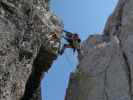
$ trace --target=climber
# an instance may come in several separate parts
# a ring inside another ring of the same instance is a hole
[[[79,48],[81,40],[79,37],[80,36],[76,33],[74,33],[68,32],[64,30],[65,36],[62,37],[66,40],[67,40],[68,44],[64,44],[60,52],[61,56],[63,54],[65,49],[68,48],[72,48],[74,53],[76,49],[79,53],[80,49]]]

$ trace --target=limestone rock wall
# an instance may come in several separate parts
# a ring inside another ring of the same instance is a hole
[[[81,47],[81,51],[79,54],[79,64],[75,72],[71,73],[69,85],[66,93],[66,97],[65,100],[133,100],[133,47],[133,0],[119,0],[117,6],[114,11],[108,19],[103,32],[103,35],[94,35],[90,36],[87,40],[82,43]]]
[[[55,30],[58,36],[58,40],[60,39],[62,28],[63,27],[59,19],[50,10],[48,5],[49,1],[50,0],[0,0],[0,100],[41,100],[40,85],[41,78],[43,77],[43,73],[47,71],[51,66],[52,62],[56,59],[57,53],[55,50],[59,47],[59,41],[54,41],[55,45],[51,43],[48,37],[48,33]]]

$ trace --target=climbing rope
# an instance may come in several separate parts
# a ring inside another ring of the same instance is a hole
[[[70,61],[68,54],[67,56],[67,52],[65,53],[64,54],[65,58],[69,65],[69,66],[73,66],[74,65],[71,60]]]

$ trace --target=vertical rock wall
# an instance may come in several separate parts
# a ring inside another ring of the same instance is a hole
[[[53,61],[56,57],[58,53],[54,50],[60,46],[56,44],[60,42],[58,41],[54,41],[55,45],[51,43],[48,37],[48,33],[55,30],[58,36],[58,40],[60,39],[60,34],[62,30],[62,26],[58,18],[50,11],[48,6],[49,0],[0,0],[0,100],[21,100],[34,100],[41,100],[40,87],[40,82],[44,72],[48,71],[49,67],[50,68]],[[57,45],[56,47],[54,46]]]
[[[114,11],[108,19],[103,32],[105,34],[101,35],[93,35],[88,38],[81,46],[81,51],[79,55],[79,64],[75,72],[71,73],[70,78],[69,86],[68,87],[65,100],[133,100],[133,65],[133,27],[133,0],[119,0],[117,6]]]

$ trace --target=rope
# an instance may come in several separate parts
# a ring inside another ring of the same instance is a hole
[[[70,60],[67,59],[69,59],[65,53],[65,58],[69,66],[73,66],[73,65]]]
[[[78,53],[78,52],[77,50],[75,55],[73,52],[74,57],[74,61],[76,62],[77,65],[79,63],[77,59]]]
[[[66,52],[65,55],[66,60],[70,66],[73,66],[74,65],[70,59],[69,58]]]
[[[66,53],[68,52],[64,53],[65,58],[69,65],[72,66],[75,64],[73,63],[72,63],[71,59],[70,61],[68,54]],[[64,41],[64,39],[61,38],[60,47],[62,47],[64,43],[63,39]],[[65,34],[62,34],[62,38],[63,36]],[[64,31],[63,33],[65,33]],[[75,58],[75,56],[73,57]],[[74,53],[73,54],[74,56]],[[76,61],[77,60],[75,60],[75,61]]]

